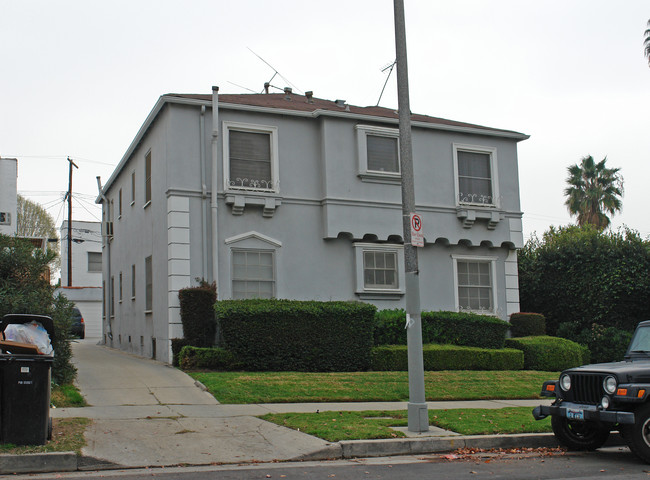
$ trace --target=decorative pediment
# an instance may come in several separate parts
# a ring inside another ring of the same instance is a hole
[[[245,233],[233,236],[225,239],[225,243],[229,245],[232,244],[248,240],[255,240],[263,242],[270,245],[274,247],[282,247],[282,242],[279,241],[255,231],[251,231]]]

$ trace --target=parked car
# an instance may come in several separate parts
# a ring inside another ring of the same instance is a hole
[[[72,323],[70,330],[71,335],[79,337],[81,339],[85,339],[85,323],[82,315],[80,311],[77,307],[73,307]]]
[[[544,382],[541,395],[547,397],[556,397],[552,405],[540,405],[533,410],[533,416],[538,420],[551,416],[551,420],[553,431],[559,443],[571,450],[592,450],[600,447],[606,442],[611,430],[618,430],[632,451],[645,462],[650,463],[650,321],[645,321],[638,324],[623,361],[588,365],[566,370],[561,373],[559,379]]]

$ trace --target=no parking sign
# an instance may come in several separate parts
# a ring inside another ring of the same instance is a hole
[[[422,231],[422,220],[419,214],[412,213],[410,214],[411,236],[411,245],[418,247],[424,247],[424,239]]]

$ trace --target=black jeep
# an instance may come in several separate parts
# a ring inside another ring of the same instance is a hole
[[[592,450],[601,447],[606,441],[611,430],[618,430],[632,451],[645,462],[650,463],[650,321],[645,321],[638,324],[623,361],[582,366],[563,371],[558,380],[544,382],[541,395],[556,398],[551,406],[542,405],[533,409],[533,416],[539,420],[551,415],[552,429],[559,443],[571,450]]]

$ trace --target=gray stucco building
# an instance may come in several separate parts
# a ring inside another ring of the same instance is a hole
[[[213,89],[212,95],[162,95],[98,197],[103,206],[104,231],[103,260],[104,310],[104,341],[114,347],[167,362],[170,358],[170,339],[182,336],[177,292],[202,280],[217,281],[218,299],[268,297],[308,300],[357,300],[375,303],[379,309],[404,307],[403,257],[397,111],[380,107],[361,107],[291,93],[220,95]],[[516,250],[523,245],[516,143],[529,137],[524,134],[421,115],[412,115],[412,138],[417,212],[422,217],[425,246],[419,250],[421,301],[423,310],[468,310],[489,313],[504,319],[519,310]]]

